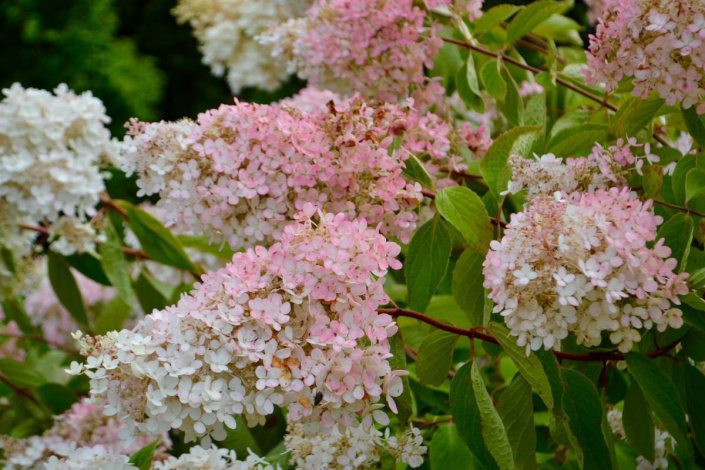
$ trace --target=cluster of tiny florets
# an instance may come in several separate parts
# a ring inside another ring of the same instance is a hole
[[[129,456],[153,441],[156,437],[140,436],[128,444],[117,436],[124,425],[115,418],[104,416],[102,407],[83,401],[75,404],[63,414],[58,416],[53,427],[41,435],[22,439],[5,437],[0,442],[3,452],[0,462],[6,470],[20,470],[52,468],[50,462],[56,463],[76,451],[76,447],[94,448],[99,445],[102,450],[86,451],[80,458],[88,457],[92,458],[114,454],[113,458],[117,461],[125,460],[119,456]],[[155,460],[165,459],[167,450],[172,446],[167,433],[162,433],[159,443],[155,451]],[[92,469],[109,467],[87,467]],[[80,466],[71,468],[85,468]]]
[[[496,304],[494,311],[501,314],[519,345],[531,350],[560,348],[560,341],[573,332],[578,343],[589,347],[601,345],[603,332],[609,333],[609,340],[623,352],[628,352],[641,338],[640,330],[654,327],[663,332],[667,327],[680,328],[683,323],[681,310],[671,307],[671,303],[680,304],[678,296],[689,292],[685,282],[688,273],[675,274],[676,263],[663,239],[656,241],[656,229],[663,219],[651,211],[651,201],[644,203],[627,189],[612,188],[608,191],[598,190],[592,194],[585,193],[559,197],[544,196],[535,198],[524,212],[514,214],[501,241],[494,241],[484,263],[485,287],[491,290],[489,296]],[[655,241],[653,247],[646,246]]]
[[[685,109],[696,106],[699,114],[705,114],[705,4],[701,1],[679,0],[620,0],[613,9],[607,11],[597,27],[596,35],[590,37],[588,64],[585,73],[588,83],[595,84],[604,81],[607,92],[616,89],[622,80],[633,79],[633,95],[645,98],[652,92],[657,92],[670,106],[680,102]]]
[[[291,460],[298,468],[310,470],[347,470],[366,469],[380,460],[384,448],[400,462],[415,468],[423,464],[423,456],[428,448],[422,445],[423,441],[419,429],[413,428],[400,436],[390,436],[388,427],[384,434],[379,430],[360,427],[345,427],[344,432],[335,427],[328,432],[311,435],[306,433],[303,425],[290,423],[285,440],[287,450],[291,455]]]
[[[675,452],[676,442],[669,433],[656,427],[655,430],[655,459],[652,463],[642,456],[637,456],[637,470],[665,470],[670,467],[668,457]],[[607,417],[612,433],[621,440],[626,440],[626,433],[624,428],[622,411],[616,408],[612,408],[607,412]]]
[[[194,446],[188,452],[177,457],[170,457],[166,460],[161,462],[156,462],[152,468],[156,470],[280,470],[280,466],[271,464],[264,459],[249,451],[247,458],[243,461],[237,460],[237,456],[235,451],[214,447],[206,448],[199,446]]]
[[[305,208],[304,220],[286,227],[280,241],[268,249],[260,247],[236,254],[224,269],[203,276],[203,283],[173,306],[150,314],[133,329],[110,333],[104,337],[82,339],[82,350],[88,357],[85,366],[73,362],[71,372],[89,375],[93,398],[104,405],[106,413],[148,434],[182,428],[189,440],[203,436],[224,439],[226,426],[233,429],[236,425],[233,415],[243,414],[251,426],[260,423],[279,406],[287,406],[290,420],[316,423],[313,430],[332,428],[335,424],[372,426],[373,420],[387,425],[388,418],[378,402],[384,397],[393,411],[397,411],[393,398],[402,394],[401,371],[392,371],[388,361],[390,356],[388,338],[398,330],[390,315],[377,314],[376,308],[389,300],[383,290],[384,276],[388,268],[398,269],[399,246],[389,242],[362,220],[348,221],[344,215],[317,214],[310,203]]]
[[[527,200],[542,195],[551,195],[557,192],[572,193],[576,191],[593,192],[598,189],[605,189],[625,186],[628,169],[633,165],[637,172],[641,173],[644,162],[655,163],[659,161],[659,157],[651,154],[649,144],[641,145],[637,144],[634,138],[618,139],[616,143],[605,148],[597,142],[588,157],[567,158],[565,160],[549,153],[540,157],[535,155],[533,159],[515,155],[510,156],[509,163],[512,169],[512,176],[505,193],[516,193],[523,190],[527,190]],[[634,149],[644,147],[645,156],[641,157],[634,156]]]
[[[203,63],[211,67],[212,72],[217,76],[222,76],[227,73],[227,80],[231,90],[236,94],[246,87],[252,87],[272,91],[278,88],[290,76],[285,62],[270,59],[271,47],[257,42],[254,38],[273,24],[277,24],[301,16],[311,4],[311,0],[261,0],[257,1],[241,0],[180,0],[173,12],[180,23],[189,23],[193,29],[193,33],[199,42]]]
[[[413,0],[317,0],[302,18],[289,20],[260,36],[260,42],[272,46],[275,60],[289,60],[289,69],[313,85],[349,95],[357,91],[370,97],[393,101],[397,98],[408,96],[410,87],[424,84],[423,68],[432,66],[432,58],[443,43],[435,34],[435,29],[424,27],[425,11],[413,5]]]
[[[77,96],[64,85],[57,87],[53,94],[43,90],[25,89],[17,83],[3,91],[5,98],[0,103],[0,202],[4,219],[12,217],[16,224],[36,224],[44,220],[56,223],[51,232],[52,239],[61,238],[55,249],[65,254],[72,254],[78,250],[85,251],[95,247],[96,231],[86,224],[85,217],[95,214],[94,208],[104,187],[103,176],[98,166],[113,150],[109,132],[104,126],[110,121],[101,102],[88,92]],[[12,236],[13,230],[0,227],[11,235],[0,234],[0,243],[14,245],[19,240],[3,240]]]
[[[159,194],[167,225],[185,225],[193,233],[207,234],[216,243],[227,242],[234,249],[262,244],[267,245],[278,239],[283,228],[307,202],[332,213],[344,212],[351,217],[364,216],[371,225],[382,223],[382,233],[407,242],[416,225],[416,208],[422,199],[421,186],[406,179],[403,174],[405,163],[412,153],[427,161],[429,172],[446,177],[451,170],[466,168],[458,147],[472,145],[483,151],[489,140],[483,130],[455,129],[431,112],[421,115],[395,105],[369,102],[355,98],[328,108],[308,112],[287,106],[238,103],[201,114],[196,123],[186,120],[173,123],[133,123],[123,148],[127,171],[138,174],[139,195]]]

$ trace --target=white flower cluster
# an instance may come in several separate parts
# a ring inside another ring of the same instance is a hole
[[[307,434],[301,424],[290,423],[285,440],[287,450],[291,453],[291,461],[296,464],[298,468],[310,470],[353,470],[367,468],[372,464],[380,460],[384,448],[399,461],[415,468],[423,464],[423,456],[428,449],[422,445],[423,439],[418,428],[412,428],[401,436],[390,436],[389,428],[383,433],[375,429],[366,430],[362,427],[345,427],[343,432],[337,427],[332,428],[329,433]]]
[[[41,470],[136,470],[137,468],[129,462],[129,457],[121,454],[112,453],[103,446],[85,447],[76,448],[75,445],[71,446],[67,445],[61,454],[52,456],[43,466]]]
[[[9,214],[17,223],[38,222],[45,219],[56,224],[51,233],[51,238],[65,238],[55,245],[55,249],[65,254],[92,248],[95,231],[85,224],[85,217],[95,214],[94,208],[104,187],[103,176],[98,168],[102,158],[112,158],[114,145],[105,126],[110,120],[101,101],[87,92],[77,96],[62,84],[54,90],[54,95],[44,90],[25,89],[18,83],[3,91],[5,98],[0,104],[0,202],[3,206],[3,219]],[[4,237],[0,233],[0,244]]]
[[[207,449],[200,446],[194,446],[188,452],[178,457],[172,457],[162,462],[155,463],[153,467],[156,470],[280,470],[279,465],[273,465],[250,451],[248,457],[243,461],[238,461],[235,451],[218,448],[214,446]]]
[[[275,90],[289,75],[285,61],[270,59],[271,47],[255,41],[255,37],[273,23],[277,24],[303,15],[305,11],[311,4],[311,0],[181,0],[173,12],[180,23],[189,22],[200,45],[204,64],[209,65],[214,75],[221,76],[227,71],[227,80],[233,93],[237,94],[245,87],[255,87],[265,90]]]
[[[316,224],[309,218],[285,227],[281,241],[268,250],[260,246],[236,255],[224,269],[203,276],[203,283],[173,306],[150,314],[133,329],[82,340],[82,352],[88,356],[85,366],[74,362],[69,372],[90,376],[91,393],[108,415],[116,415],[127,427],[126,435],[136,427],[143,433],[154,434],[172,429],[185,430],[187,441],[204,436],[204,441],[225,439],[225,426],[236,427],[235,414],[243,414],[251,426],[263,422],[276,406],[287,406],[290,420],[312,422],[312,428],[330,428],[337,424],[372,426],[373,420],[385,425],[390,421],[379,402],[383,397],[396,413],[394,399],[404,391],[400,377],[407,371],[392,371],[388,359],[390,355],[388,339],[398,329],[390,316],[377,313],[376,308],[388,301],[382,285],[388,266],[397,269],[401,266],[395,258],[401,249],[359,220],[349,221],[341,213],[336,216],[319,214]],[[315,396],[320,392],[323,397],[315,407]],[[308,218],[316,212],[309,207]]]
[[[669,463],[668,456],[675,452],[676,441],[667,431],[663,431],[657,427],[655,429],[655,459],[652,463],[642,456],[637,456],[637,470],[665,470],[669,468]],[[621,440],[627,439],[623,424],[622,411],[616,408],[612,408],[607,414],[608,421],[613,434]]]

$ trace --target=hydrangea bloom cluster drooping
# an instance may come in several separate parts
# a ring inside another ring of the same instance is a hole
[[[669,433],[656,427],[655,430],[655,459],[652,463],[642,456],[637,456],[637,470],[665,470],[670,467],[668,457],[675,453],[676,441]],[[608,421],[613,434],[621,440],[626,440],[626,433],[624,428],[622,411],[616,408],[613,408],[608,411],[607,416]]]
[[[408,95],[410,86],[424,84],[423,67],[432,67],[432,58],[443,43],[435,34],[435,28],[424,28],[425,11],[413,5],[413,0],[317,0],[302,18],[290,20],[260,36],[261,43],[272,45],[275,60],[281,56],[290,61],[290,69],[314,86],[325,88],[347,95],[357,91],[371,97],[391,101]]]
[[[360,422],[368,429],[374,420],[387,424],[389,418],[380,409],[383,396],[395,412],[394,398],[402,393],[401,371],[390,370],[388,338],[398,329],[390,316],[377,314],[375,309],[388,300],[382,286],[387,268],[399,269],[399,246],[388,241],[362,220],[348,221],[344,215],[317,214],[313,206],[307,203],[304,214],[317,219],[316,223],[302,214],[303,220],[285,227],[281,240],[268,249],[261,247],[235,254],[231,263],[219,271],[205,275],[200,286],[173,306],[150,314],[133,329],[82,340],[82,349],[88,357],[85,366],[73,363],[71,372],[89,375],[93,397],[104,405],[107,413],[147,434],[176,428],[184,430],[188,440],[203,436],[224,439],[224,426],[235,428],[234,414],[243,414],[251,425],[264,422],[264,417],[272,413],[275,405],[288,407],[290,421],[306,421],[314,432],[341,424],[352,427]],[[320,393],[323,397],[315,407],[315,396]]]
[[[273,23],[281,23],[293,18],[300,17],[311,4],[311,0],[260,0],[255,2],[246,0],[181,0],[173,12],[180,23],[190,23],[199,42],[204,64],[209,65],[215,75],[220,76],[227,72],[227,80],[231,90],[236,94],[246,87],[254,87],[271,91],[277,89],[289,76],[286,64],[270,58],[271,48],[256,41],[255,37]]]
[[[696,105],[698,114],[705,114],[705,5],[702,1],[678,0],[621,0],[600,22],[595,35],[591,36],[588,57],[588,67],[584,71],[588,83],[595,84],[604,81],[607,91],[614,90],[623,79],[633,78],[633,95],[645,98],[652,92],[657,92],[670,106],[680,102],[686,109]]]
[[[416,225],[416,207],[422,199],[420,185],[407,181],[402,172],[411,152],[420,157],[429,156],[427,165],[431,174],[443,178],[450,170],[466,168],[459,150],[461,146],[486,141],[481,134],[465,128],[457,130],[432,113],[419,114],[392,104],[370,103],[354,97],[329,109],[308,112],[280,105],[269,106],[238,103],[201,114],[197,122],[181,121],[174,123],[134,123],[123,148],[128,171],[137,171],[140,194],[160,194],[159,206],[165,209],[167,225],[186,224],[195,233],[209,234],[217,243],[227,242],[234,249],[272,243],[306,202],[330,212],[344,212],[351,217],[364,216],[372,226],[382,222],[382,233],[407,242]],[[395,136],[401,139],[395,148]],[[452,184],[448,181],[438,182],[442,185]]]
[[[4,450],[0,462],[5,470],[14,470],[43,469],[50,460],[59,460],[74,452],[77,447],[93,448],[99,445],[106,454],[115,454],[115,460],[123,460],[119,456],[129,456],[155,440],[152,436],[140,436],[128,445],[119,439],[118,434],[123,425],[116,419],[105,416],[101,407],[84,401],[75,404],[63,414],[57,417],[54,426],[42,435],[21,439],[6,437],[0,440],[0,446]],[[166,458],[166,451],[172,446],[167,433],[162,433],[160,441],[155,451],[155,459],[160,460]]]
[[[490,298],[496,303],[495,312],[500,313],[520,346],[526,346],[527,354],[531,350],[559,348],[561,340],[573,332],[579,345],[598,346],[602,340],[602,333],[607,331],[611,342],[627,353],[641,338],[639,330],[655,327],[662,332],[668,327],[680,328],[683,323],[680,309],[670,307],[671,303],[680,304],[678,296],[689,292],[685,283],[688,273],[675,274],[676,262],[662,238],[651,249],[646,244],[655,241],[656,228],[663,220],[652,213],[650,201],[643,203],[627,189],[612,188],[608,191],[598,190],[593,194],[575,194],[571,197],[537,197],[522,213],[514,214],[501,242],[494,241],[484,263],[485,287],[491,289]]]
[[[352,470],[369,468],[381,459],[381,450],[385,449],[396,458],[398,462],[405,463],[414,468],[418,467],[423,464],[423,456],[427,449],[424,445],[419,429],[413,428],[399,437],[389,435],[389,427],[385,433],[374,429],[367,430],[361,427],[346,427],[343,433],[336,426],[327,434],[306,435],[303,425],[290,423],[285,440],[287,449],[291,454],[291,460],[298,468],[310,470]]]
[[[25,89],[18,84],[3,90],[5,98],[0,104],[0,202],[3,206],[3,218],[10,214],[20,223],[36,223],[44,219],[55,222],[52,238],[60,237],[65,233],[70,242],[60,242],[55,248],[67,255],[85,247],[95,235],[94,229],[86,224],[84,216],[94,214],[94,208],[104,187],[103,178],[99,166],[102,158],[112,154],[113,148],[109,132],[105,126],[110,120],[101,101],[88,92],[77,96],[64,85],[57,87],[53,95],[45,90]],[[0,232],[0,244],[4,243],[4,236]],[[82,231],[88,236],[79,236]]]

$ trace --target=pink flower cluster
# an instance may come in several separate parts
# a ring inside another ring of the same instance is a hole
[[[662,238],[650,248],[646,245],[655,240],[657,227],[663,220],[651,211],[651,201],[643,203],[627,189],[612,188],[589,194],[576,193],[570,197],[537,197],[523,213],[514,214],[501,242],[494,241],[484,263],[485,287],[492,290],[489,296],[496,303],[495,312],[501,314],[519,344],[529,350],[560,348],[560,342],[573,332],[578,343],[589,347],[601,345],[603,332],[609,333],[610,341],[623,352],[629,351],[641,338],[639,330],[655,327],[662,332],[668,327],[679,328],[683,323],[680,309],[671,308],[671,303],[681,304],[677,296],[689,292],[685,283],[688,273],[675,274],[676,262]]]
[[[391,104],[371,103],[357,97],[322,109],[307,111],[279,105],[258,105],[239,102],[200,114],[198,122],[182,121],[174,123],[133,123],[123,148],[127,172],[137,171],[140,195],[160,193],[159,207],[164,209],[167,225],[185,225],[193,233],[207,234],[217,243],[228,242],[233,249],[271,243],[279,238],[283,228],[307,202],[331,213],[343,212],[352,218],[363,215],[371,225],[381,224],[382,234],[407,241],[416,226],[416,208],[422,200],[421,185],[409,181],[401,174],[411,153],[426,161],[430,173],[444,179],[450,170],[466,168],[459,148],[473,145],[481,152],[489,139],[481,128],[476,132],[469,128],[454,129],[440,117],[430,113],[420,115],[410,109]],[[441,185],[452,184],[446,180]]]
[[[57,417],[53,427],[40,436],[33,436],[23,439],[4,437],[0,444],[4,452],[0,462],[5,470],[22,469],[39,469],[54,456],[63,457],[77,447],[89,447],[102,446],[105,452],[128,456],[155,440],[154,436],[140,436],[129,444],[119,439],[118,433],[125,426],[116,419],[105,416],[100,406],[88,403],[84,400],[75,404],[63,414]],[[161,433],[160,441],[155,451],[155,458],[160,461],[166,457],[166,452],[172,445],[167,433]]]
[[[424,27],[425,12],[412,4],[414,0],[317,0],[303,18],[292,19],[275,27],[260,37],[261,42],[272,45],[274,59],[281,57],[289,61],[290,70],[313,85],[346,94],[359,92],[371,97],[391,101],[407,96],[411,86],[424,84],[423,68],[433,66],[432,58],[443,43],[435,34],[435,29]]]
[[[605,13],[605,18],[601,19],[595,35],[590,37],[590,46],[588,56],[588,67],[583,71],[589,84],[605,82],[607,91],[615,90],[623,79],[633,78],[633,95],[645,98],[652,92],[657,92],[670,106],[680,102],[685,109],[696,106],[699,114],[705,114],[705,4],[701,1],[679,0],[619,0],[615,8]]]
[[[388,425],[389,419],[379,402],[383,397],[396,413],[394,398],[402,394],[402,371],[392,371],[388,360],[391,356],[388,339],[398,328],[389,315],[377,313],[376,307],[389,301],[382,287],[387,269],[402,267],[396,258],[401,249],[360,220],[349,221],[344,215],[318,214],[312,204],[305,205],[300,221],[286,226],[280,241],[268,249],[260,246],[235,255],[225,268],[203,276],[203,283],[173,306],[150,314],[133,329],[81,340],[82,350],[87,356],[86,365],[72,363],[70,373],[84,373],[90,378],[91,394],[96,402],[103,404],[106,413],[147,434],[176,429],[184,430],[188,441],[198,437],[224,439],[225,427],[233,428],[237,425],[233,415],[243,414],[251,426],[262,422],[278,406],[287,406],[289,420],[305,422],[314,433],[337,425],[370,427],[374,421]]]

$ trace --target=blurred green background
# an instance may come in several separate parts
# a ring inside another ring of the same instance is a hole
[[[170,12],[177,0],[0,0],[0,89],[19,81],[24,86],[51,90],[61,83],[67,83],[70,88],[78,92],[90,90],[105,103],[108,113],[112,117],[111,130],[116,137],[124,134],[123,124],[132,116],[145,120],[172,120],[187,116],[195,117],[198,113],[233,99],[224,79],[212,76],[209,69],[201,63],[201,57],[188,25],[179,26]],[[278,92],[273,94],[246,89],[240,96],[244,101],[269,102],[291,94],[303,84],[294,80]],[[582,24],[586,24],[584,5],[576,5],[571,14]],[[530,3],[526,1],[487,0],[486,8],[498,3]]]

